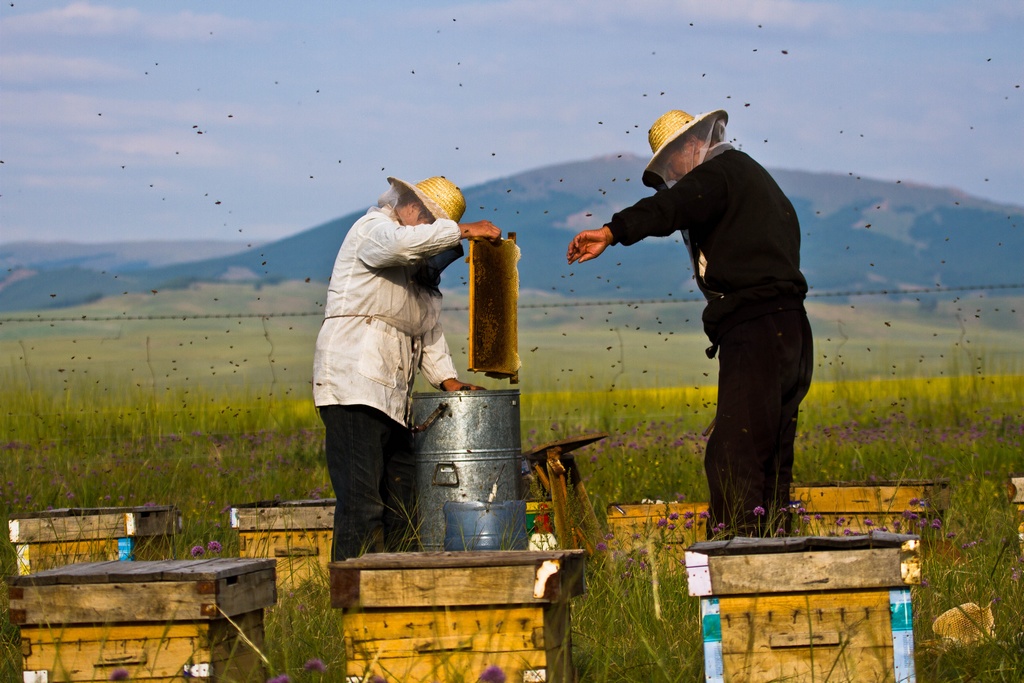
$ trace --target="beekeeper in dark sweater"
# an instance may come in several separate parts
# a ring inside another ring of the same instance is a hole
[[[800,231],[795,209],[768,172],[753,159],[724,140],[728,114],[720,109],[694,117],[678,109],[661,116],[648,131],[653,156],[643,175],[643,184],[657,189],[656,193],[617,213],[601,229],[579,232],[568,246],[568,263],[594,260],[611,244],[631,245],[649,236],[668,236],[679,230],[689,251],[696,281],[708,302],[701,318],[710,341],[708,357],[719,359],[718,403],[714,427],[706,449],[705,466],[710,492],[709,536],[770,535],[787,527],[798,407],[810,387],[813,361],[811,329],[802,303],[808,287],[799,267]]]

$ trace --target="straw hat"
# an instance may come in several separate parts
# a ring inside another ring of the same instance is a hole
[[[420,181],[414,185],[393,177],[387,177],[388,182],[399,189],[413,192],[436,218],[450,219],[457,222],[462,218],[466,208],[465,200],[461,191],[456,185],[442,176],[436,176]]]
[[[702,114],[695,117],[682,110],[670,110],[657,119],[649,130],[649,141],[653,155],[652,159],[645,170],[645,174],[653,173],[652,167],[660,164],[659,156],[669,144],[698,124],[707,119],[721,117],[724,123],[728,123],[728,114],[723,110],[716,110]]]

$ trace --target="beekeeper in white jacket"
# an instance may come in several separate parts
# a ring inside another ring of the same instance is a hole
[[[459,224],[466,208],[462,192],[445,177],[431,177],[414,185],[389,176],[390,189],[349,230],[337,256],[330,281],[323,322],[314,350],[313,397],[326,430],[325,445],[327,465],[336,499],[332,559],[337,562],[369,551],[415,549],[415,464],[409,420],[410,393],[417,368],[431,385],[445,391],[474,390],[482,388],[459,381],[439,320],[441,307],[440,272],[463,253],[461,239],[478,238],[496,242],[502,238],[500,229],[487,220]]]

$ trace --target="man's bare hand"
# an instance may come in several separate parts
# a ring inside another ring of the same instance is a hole
[[[485,390],[483,387],[463,382],[455,378],[445,379],[441,384],[441,389],[448,392],[457,391],[474,391]]]
[[[567,260],[570,265],[576,262],[584,262],[598,257],[612,243],[613,237],[611,231],[606,225],[599,229],[583,231],[577,234],[570,243],[567,253]]]
[[[482,239],[495,244],[499,243],[501,239],[501,230],[488,220],[483,220],[470,223],[460,223],[459,226],[462,239]]]

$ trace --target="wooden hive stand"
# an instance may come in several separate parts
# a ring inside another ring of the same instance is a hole
[[[274,558],[277,562],[277,580],[279,588],[295,588],[304,581],[321,576],[326,584],[327,566],[331,560],[335,499],[311,499],[290,501],[261,501],[232,507],[230,513],[231,526],[239,532],[239,556],[247,558]]]
[[[707,683],[730,681],[761,683],[784,680],[849,683],[915,680],[914,647],[910,585],[920,583],[919,536],[872,532],[866,535],[839,537],[734,538],[728,541],[697,542],[685,552],[690,595],[699,596]]]
[[[608,437],[605,432],[572,437],[540,445],[523,454],[544,490],[551,496],[554,518],[555,534],[560,548],[584,548],[591,554],[595,551],[600,526],[586,490],[572,451]],[[572,490],[574,500],[570,500],[569,490]]]
[[[122,561],[171,559],[173,555],[173,535],[182,528],[181,514],[174,505],[158,506],[82,508],[62,508],[31,513],[8,520],[10,539],[16,550],[18,572],[23,575],[73,563],[93,561],[118,560]]]
[[[277,602],[273,560],[223,559],[80,563],[9,578],[10,619],[20,630],[25,683],[55,683],[111,680],[115,671],[133,681],[170,683],[195,678],[218,683],[263,683],[267,673],[259,650],[263,648],[263,609]]]
[[[371,554],[330,565],[332,606],[343,610],[348,682],[356,683],[374,676],[405,683],[475,681],[488,666],[500,666],[508,681],[574,683],[576,674],[572,663],[570,598],[584,593],[585,553],[581,550],[549,551],[483,551]]]

